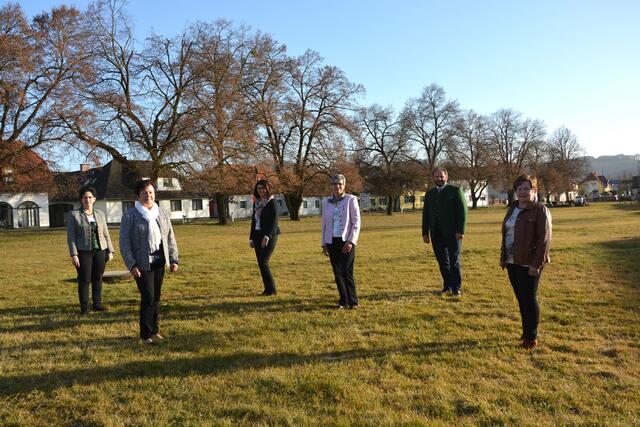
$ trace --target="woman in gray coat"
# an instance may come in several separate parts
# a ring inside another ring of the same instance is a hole
[[[77,210],[73,210],[69,214],[67,225],[67,236],[72,265],[76,268],[78,276],[78,292],[80,304],[81,315],[87,315],[89,308],[89,298],[88,294],[89,282],[91,282],[93,311],[108,311],[106,307],[102,305],[102,276],[104,272],[106,262],[113,258],[114,249],[110,237],[105,216],[102,212],[94,208],[96,197],[96,190],[92,187],[83,187],[79,193],[82,206]]]
[[[146,345],[164,339],[159,333],[158,320],[158,310],[162,284],[166,265],[170,272],[178,271],[178,250],[168,211],[161,210],[155,202],[156,185],[152,180],[142,180],[137,183],[135,189],[137,200],[134,208],[130,209],[123,215],[120,229],[120,249],[124,262],[134,278],[141,295],[140,316],[140,337]]]

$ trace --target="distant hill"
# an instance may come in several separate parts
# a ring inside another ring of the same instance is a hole
[[[636,175],[640,175],[640,155],[621,155],[606,156],[602,156],[595,158],[591,156],[587,156],[586,158],[590,165],[590,171],[602,174],[609,178],[616,178],[624,176],[625,174]]]

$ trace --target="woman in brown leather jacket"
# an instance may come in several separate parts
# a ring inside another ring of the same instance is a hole
[[[536,201],[537,185],[537,180],[535,176],[522,175],[516,178],[513,187],[518,199],[510,204],[502,224],[502,243],[500,265],[502,269],[507,269],[509,278],[518,302],[522,320],[522,346],[527,349],[533,349],[537,344],[537,329],[539,322],[540,312],[537,300],[537,291],[541,273],[545,263],[549,262],[549,248],[551,240],[551,214],[545,205]]]

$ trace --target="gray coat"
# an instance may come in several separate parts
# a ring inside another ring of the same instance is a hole
[[[149,271],[150,267],[149,257],[150,253],[148,240],[149,234],[149,224],[144,218],[135,208],[130,208],[122,217],[120,229],[120,247],[121,255],[127,268],[130,270],[135,266],[142,270]],[[157,221],[160,227],[164,256],[166,265],[174,264],[178,264],[178,249],[169,214],[166,210],[161,209]]]
[[[69,212],[67,227],[67,237],[70,256],[78,255],[78,251],[88,251],[92,250],[91,241],[91,226],[87,217],[82,208]],[[96,221],[98,230],[98,239],[101,250],[107,250],[113,254],[114,248],[109,233],[105,216],[101,211],[94,209],[94,217]]]

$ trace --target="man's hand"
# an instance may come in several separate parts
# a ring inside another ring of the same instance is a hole
[[[249,245],[251,248],[255,248],[253,247],[255,246],[253,240],[249,240]]]
[[[77,268],[81,267],[80,266],[80,264],[79,259],[77,255],[73,255],[71,258],[72,265]]]
[[[504,261],[500,261],[500,266],[502,270],[504,270],[506,266],[505,262]]]
[[[535,277],[539,275],[539,269],[532,266],[529,266],[528,274],[533,277]]]
[[[178,270],[178,264],[176,264],[172,263],[171,265],[170,263],[170,272],[177,272]]]
[[[269,238],[265,236],[262,240],[261,245],[262,248],[266,248],[268,246]]]
[[[423,241],[425,244],[429,244],[430,242],[430,240],[429,235],[424,235],[423,237]]]
[[[456,233],[455,236],[456,240],[463,240],[464,238],[464,234],[460,233]]]
[[[108,252],[107,257],[107,262],[111,261],[113,258],[114,257],[112,252]]]
[[[324,256],[329,256],[329,250],[327,246],[323,246],[322,248],[322,252]]]
[[[351,252],[351,251],[353,247],[353,243],[347,241],[343,247],[342,252],[343,254],[347,254],[347,253]]]

